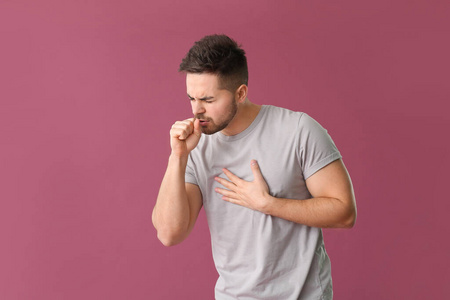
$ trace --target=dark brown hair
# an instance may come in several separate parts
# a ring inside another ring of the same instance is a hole
[[[180,72],[193,73],[205,73],[214,74],[218,76],[220,80],[220,84],[221,88],[227,89],[233,92],[242,84],[248,85],[248,72],[247,61],[244,50],[232,39],[225,35],[209,35],[204,37],[193,45],[181,62],[179,69]]]

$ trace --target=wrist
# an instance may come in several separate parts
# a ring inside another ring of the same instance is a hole
[[[275,207],[277,200],[278,199],[274,197],[269,194],[267,194],[264,196],[264,200],[262,201],[263,205],[260,210],[262,212],[267,215],[272,215],[273,211],[274,206]]]
[[[169,163],[175,163],[187,164],[189,154],[184,155],[182,155],[172,152],[169,157]]]

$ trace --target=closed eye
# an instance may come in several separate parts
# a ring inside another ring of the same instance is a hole
[[[203,101],[206,103],[211,103],[215,101],[213,101],[214,97],[210,96],[205,96],[207,97],[198,98],[198,100]],[[197,100],[193,97],[191,97],[188,93],[188,97],[190,101],[192,101]]]

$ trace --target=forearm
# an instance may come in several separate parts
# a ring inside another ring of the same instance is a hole
[[[356,209],[352,200],[344,201],[334,198],[320,197],[302,200],[279,198],[268,196],[263,212],[270,215],[294,222],[313,227],[326,228],[350,228],[354,225],[356,217]]]
[[[172,154],[169,158],[167,169],[161,184],[156,204],[153,211],[152,218],[153,223],[158,232],[158,238],[165,244],[169,244],[176,243],[183,239],[188,233],[190,225],[190,210],[188,198],[185,186],[185,181],[184,177],[187,161],[187,157],[178,157]]]
[[[303,200],[278,198],[271,196],[268,186],[262,174],[256,161],[252,159],[251,164],[254,180],[250,182],[241,179],[226,169],[222,169],[229,180],[219,177],[214,178],[225,188],[216,187],[215,191],[222,195],[223,200],[290,221],[313,227],[326,228],[352,228],[356,219],[356,204],[353,189],[350,178],[341,160],[338,160],[326,166],[307,179],[306,183],[312,197],[311,199]]]

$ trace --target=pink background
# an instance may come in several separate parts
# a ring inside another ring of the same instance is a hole
[[[226,33],[242,44],[248,55],[250,72],[249,97],[255,103],[276,105],[307,112],[327,128],[341,151],[354,183],[358,206],[358,222],[353,230],[324,230],[327,249],[332,260],[335,299],[444,299],[450,297],[450,285],[448,212],[450,207],[447,189],[449,161],[449,98],[450,9],[448,1],[235,1],[151,1],[147,0],[39,1],[0,1],[0,299],[77,299],[212,299],[217,275],[212,262],[208,230],[203,211],[193,233],[182,245],[167,249],[158,242],[150,217],[169,152],[168,131],[173,121],[191,116],[183,75],[176,73],[180,60],[196,39],[210,33]]]

